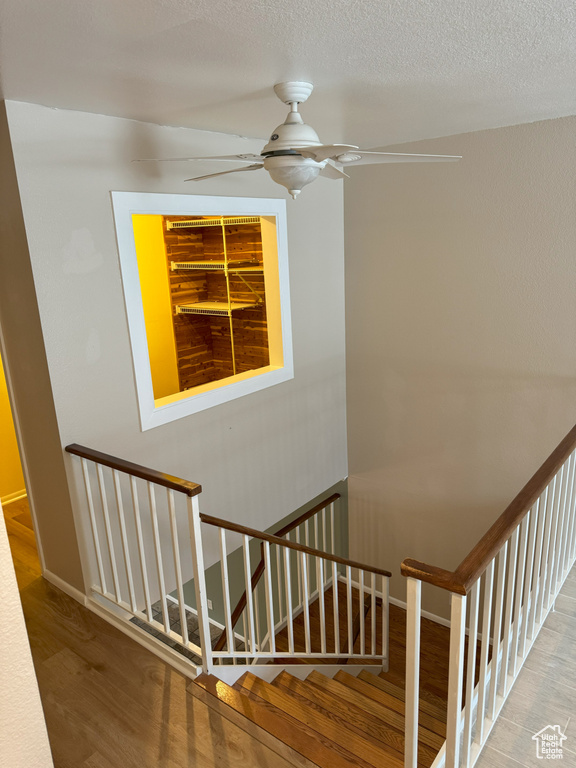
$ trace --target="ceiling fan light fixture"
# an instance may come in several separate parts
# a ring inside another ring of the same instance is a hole
[[[282,155],[280,156],[266,157],[264,164],[265,169],[268,171],[273,181],[285,187],[295,200],[302,188],[316,180],[325,163],[319,163],[313,160],[296,155]]]

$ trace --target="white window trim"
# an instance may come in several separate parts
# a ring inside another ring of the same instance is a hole
[[[293,375],[292,332],[290,306],[286,213],[286,204],[284,199],[242,198],[168,194],[121,192],[111,192],[120,264],[135,375],[141,430],[144,431],[292,379]],[[172,401],[156,405],[154,399],[146,330],[132,220],[132,214],[179,215],[243,215],[276,217],[281,324],[284,363],[282,367],[271,366],[241,375],[247,377],[196,394],[189,390],[167,399]]]

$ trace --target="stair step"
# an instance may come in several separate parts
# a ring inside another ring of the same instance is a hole
[[[403,758],[404,742],[404,718],[396,712],[374,700],[336,680],[327,677],[315,670],[308,677],[306,681],[309,685],[310,695],[319,700],[334,711],[338,711],[345,719],[350,718],[354,713],[354,721],[358,721],[358,727],[375,738],[388,743],[386,739],[387,731],[392,731],[394,745],[399,744],[397,748],[401,759]],[[419,744],[419,765],[430,766],[437,754],[437,750],[423,744]]]
[[[246,691],[238,691],[211,675],[203,674],[196,678],[194,682],[239,713],[296,751],[322,768],[371,768],[370,764],[354,756],[347,750],[332,742],[325,736],[297,721],[266,701]]]
[[[267,701],[295,719],[311,728],[319,734],[323,734],[331,741],[350,751],[356,756],[376,768],[403,768],[403,760],[395,756],[374,740],[362,736],[348,726],[346,722],[332,713],[325,710],[319,705],[308,701],[303,697],[265,682],[250,673],[246,673],[236,684]]]
[[[316,679],[326,680],[327,685],[317,685],[309,682],[310,677],[304,682],[284,672],[273,680],[273,685],[284,688],[289,691],[298,694],[305,700],[319,706],[343,720],[345,724],[365,737],[379,742],[398,759],[402,761],[403,753],[403,733],[402,728],[398,729],[384,719],[378,718],[374,713],[362,706],[363,702],[355,701],[346,698],[346,692],[341,684],[330,680],[320,673],[316,673]],[[367,701],[369,707],[371,701]]]
[[[385,682],[381,678],[366,671],[362,670],[358,676],[359,679],[376,688],[379,693],[378,701],[390,708],[403,715],[405,714],[404,691],[397,689],[396,695],[389,692],[390,688],[385,688]],[[442,720],[429,714],[425,708],[426,704],[420,701],[420,708],[419,719],[420,725],[446,739],[446,731],[445,714]],[[402,693],[402,698],[399,698],[398,693]],[[442,715],[439,711],[437,714]]]
[[[336,674],[334,679],[343,684],[372,699],[381,703],[379,690],[368,683],[340,670]],[[445,739],[436,733],[431,731],[424,727],[420,726],[419,731],[419,742],[429,747],[438,752],[444,743]],[[404,731],[404,716],[396,712],[390,711],[389,718],[391,722],[399,723],[396,727]]]
[[[420,687],[420,710],[445,723],[447,715],[445,702],[434,694]],[[405,700],[405,694],[403,686],[398,685],[387,678],[388,673],[381,673],[376,676],[376,680],[372,683],[378,687],[403,701]]]

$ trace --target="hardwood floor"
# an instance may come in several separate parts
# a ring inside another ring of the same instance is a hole
[[[41,575],[26,501],[19,501],[5,506],[5,516],[56,768],[267,768],[312,767],[311,763],[261,729],[229,712],[224,717],[209,695],[155,656],[44,580]]]

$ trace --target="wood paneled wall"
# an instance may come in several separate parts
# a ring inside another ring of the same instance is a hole
[[[228,317],[204,315],[177,315],[174,310],[173,316],[180,386],[181,391],[206,383],[219,380],[233,375],[233,368],[230,323]],[[173,309],[176,305],[204,301],[227,301],[226,278],[224,272],[190,271],[170,271],[170,261],[224,260],[224,242],[221,226],[191,229],[167,230],[165,222],[183,220],[190,217],[169,216],[164,219],[166,252]],[[265,298],[264,275],[248,273],[242,276],[263,300],[258,307],[237,311],[232,317],[236,374],[269,365],[268,337]],[[225,227],[228,260],[249,259],[262,265],[262,244],[259,224]],[[252,302],[255,295],[237,275],[229,275],[230,291],[234,301]]]

